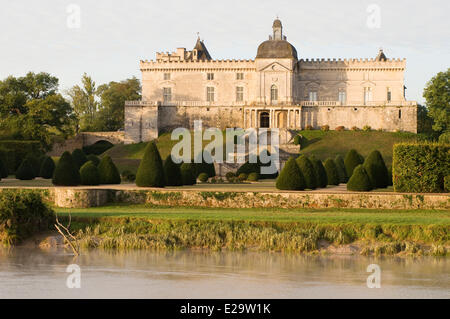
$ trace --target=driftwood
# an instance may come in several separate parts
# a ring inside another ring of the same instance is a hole
[[[56,224],[54,225],[57,230],[63,237],[68,243],[75,255],[75,256],[79,256],[79,248],[77,242],[77,240],[72,234],[69,230],[71,223],[71,216],[69,213],[69,223],[67,227],[63,225],[59,222],[58,216],[56,214]],[[75,245],[73,243],[74,241]]]

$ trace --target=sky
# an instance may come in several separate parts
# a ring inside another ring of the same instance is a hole
[[[268,38],[272,31],[272,22],[278,16],[281,20],[289,42],[295,46],[300,58],[374,58],[381,47],[389,58],[407,58],[405,84],[407,88],[407,99],[423,103],[423,88],[435,74],[448,68],[450,55],[450,0],[409,1],[399,0],[317,0],[313,1],[293,0],[230,0],[226,1],[208,0],[185,1],[177,0],[130,0],[126,1],[112,0],[87,1],[83,0],[0,0],[0,80],[10,75],[22,76],[29,72],[48,72],[60,79],[61,93],[79,82],[84,71],[93,78],[98,85],[112,81],[120,81],[133,76],[140,78],[139,61],[154,59],[156,52],[173,51],[179,46],[191,50],[195,44],[198,32],[214,59],[254,59],[259,44]]]

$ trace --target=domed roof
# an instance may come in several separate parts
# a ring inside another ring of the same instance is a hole
[[[284,40],[267,40],[261,44],[258,48],[257,54],[256,58],[290,58],[298,60],[297,54],[297,50],[288,41]]]

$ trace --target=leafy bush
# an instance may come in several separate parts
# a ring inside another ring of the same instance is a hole
[[[207,173],[201,173],[202,174],[199,174],[198,179],[200,182],[204,182],[203,183],[208,181],[209,177]]]
[[[0,157],[3,161],[6,166],[9,173],[14,174],[17,169],[27,155],[31,154],[37,158],[43,154],[43,150],[39,141],[32,141],[10,140],[0,140]]]
[[[248,174],[244,173],[242,173],[238,175],[238,177],[239,181],[243,181],[247,180],[248,176]]]
[[[247,178],[248,181],[258,181],[259,179],[259,174],[254,172],[252,173],[250,173]]]
[[[337,126],[335,129],[335,131],[345,131],[345,127],[343,126]]]
[[[448,176],[445,176],[444,181],[444,188],[445,192],[450,192],[450,175],[446,175]]]
[[[355,149],[351,149],[347,154],[344,161],[345,166],[347,175],[349,178],[352,175],[354,168],[364,162],[361,157],[361,156]]]
[[[81,184],[84,185],[99,185],[100,183],[100,175],[99,170],[95,164],[91,161],[87,161],[80,169]]]
[[[134,182],[136,180],[136,176],[132,171],[128,170],[123,170],[121,174],[121,178],[123,181]]]
[[[439,143],[446,144],[450,144],[450,131],[446,132],[445,132],[439,136]]]
[[[282,190],[304,190],[306,187],[306,183],[301,171],[297,164],[296,160],[291,156],[284,166],[279,175],[276,181],[276,188]]]
[[[229,182],[233,180],[236,176],[233,172],[227,172],[225,176],[227,181],[229,181]]]
[[[329,125],[323,125],[322,127],[321,125],[321,130],[325,132],[329,131],[330,129]]]
[[[363,165],[359,165],[355,168],[354,172],[349,180],[347,184],[347,190],[352,191],[370,191],[373,187],[372,188],[372,183]]]
[[[54,222],[54,213],[43,201],[39,191],[22,190],[18,191],[14,190],[3,190],[0,194],[0,237],[2,242],[9,245],[17,243],[40,231],[47,230]]]
[[[97,156],[93,154],[90,154],[86,156],[86,157],[88,161],[92,161],[95,166],[98,166],[100,164],[100,160]]]
[[[120,184],[121,182],[121,178],[119,172],[117,168],[113,162],[110,156],[106,155],[101,160],[99,166],[98,164],[98,169],[100,177],[100,184]]]
[[[348,179],[343,157],[341,155],[337,155],[335,158],[335,163],[338,170],[339,178],[340,183],[347,183]]]
[[[328,185],[339,185],[339,177],[336,164],[335,163],[333,159],[330,158],[326,160],[324,166],[327,176],[328,181]]]
[[[16,178],[20,180],[31,180],[35,178],[36,177],[35,172],[35,170],[31,161],[29,158],[25,158],[19,167],[16,172]]]
[[[389,184],[389,174],[386,166],[382,156],[380,152],[374,149],[369,155],[364,162],[363,166],[367,173],[374,188],[386,188]]]
[[[179,165],[173,162],[171,155],[169,155],[166,159],[163,165],[165,180],[165,185],[168,186],[178,186],[182,185],[182,180],[181,176],[180,167]]]
[[[109,142],[110,141],[101,140],[91,145],[83,147],[83,152],[87,155],[92,154],[96,155],[100,155],[102,154],[115,145]]]
[[[53,175],[55,168],[55,164],[52,158],[48,156],[44,159],[44,160],[41,165],[39,176],[45,179],[49,179],[53,177]]]
[[[165,177],[164,173],[163,164],[158,150],[156,146],[155,142],[149,142],[146,147],[144,151],[144,156],[139,166],[136,176],[136,185],[140,187],[164,187],[165,183]]]
[[[88,160],[84,152],[80,149],[75,149],[72,153],[72,157],[78,168],[81,168]]]
[[[315,171],[317,184],[317,187],[322,188],[326,188],[326,187],[328,183],[328,179],[327,174],[322,162],[314,156],[312,156],[309,158],[313,166]]]
[[[298,166],[305,180],[306,186],[306,188],[310,189],[314,189],[316,188],[318,183],[316,179],[316,173],[313,165],[306,155],[300,155],[296,160]]]
[[[432,143],[425,143],[403,143],[394,145],[393,154],[393,178],[394,190],[397,192],[421,192],[428,193],[444,191],[444,178],[450,170],[450,145],[446,144]]]
[[[192,164],[193,163],[183,163],[180,168],[180,170],[182,182],[183,185],[195,185],[196,183],[196,179],[194,167]]]
[[[367,125],[366,124],[363,128],[363,131],[367,132],[372,130],[371,126]]]
[[[0,157],[0,178],[7,178],[9,174],[8,169],[6,165],[2,160]]]
[[[52,182],[54,185],[61,186],[76,186],[80,184],[81,180],[79,170],[72,157],[70,153],[66,151],[62,155],[56,166],[53,177]]]
[[[359,131],[359,128],[355,126],[354,126],[350,129],[353,131]]]

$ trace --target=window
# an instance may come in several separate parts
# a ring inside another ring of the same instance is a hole
[[[317,96],[317,92],[316,91],[313,91],[309,92],[309,101],[314,102],[318,100]]]
[[[401,119],[402,115],[402,111],[400,110],[399,109],[398,118]]]
[[[244,99],[244,88],[242,87],[236,87],[236,101],[238,102],[242,102]]]
[[[170,102],[172,99],[172,89],[170,88],[163,88],[163,101],[166,102]]]
[[[214,73],[207,73],[207,80],[212,81],[210,80],[214,80]]]
[[[278,101],[278,90],[276,86],[274,85],[272,85],[271,90],[271,101]]]
[[[344,105],[346,101],[346,95],[345,91],[339,91],[339,102]]]
[[[243,80],[244,78],[244,73],[236,73],[236,80]]]
[[[171,74],[169,73],[164,73],[164,80],[170,80],[171,78]]]
[[[372,101],[372,92],[371,88],[365,88],[364,91],[364,104],[368,104],[367,103]]]
[[[207,97],[207,102],[214,102],[214,87],[207,87],[207,94],[206,99]]]
[[[390,102],[391,102],[392,98],[392,94],[390,88],[388,88],[387,91],[387,101]]]

